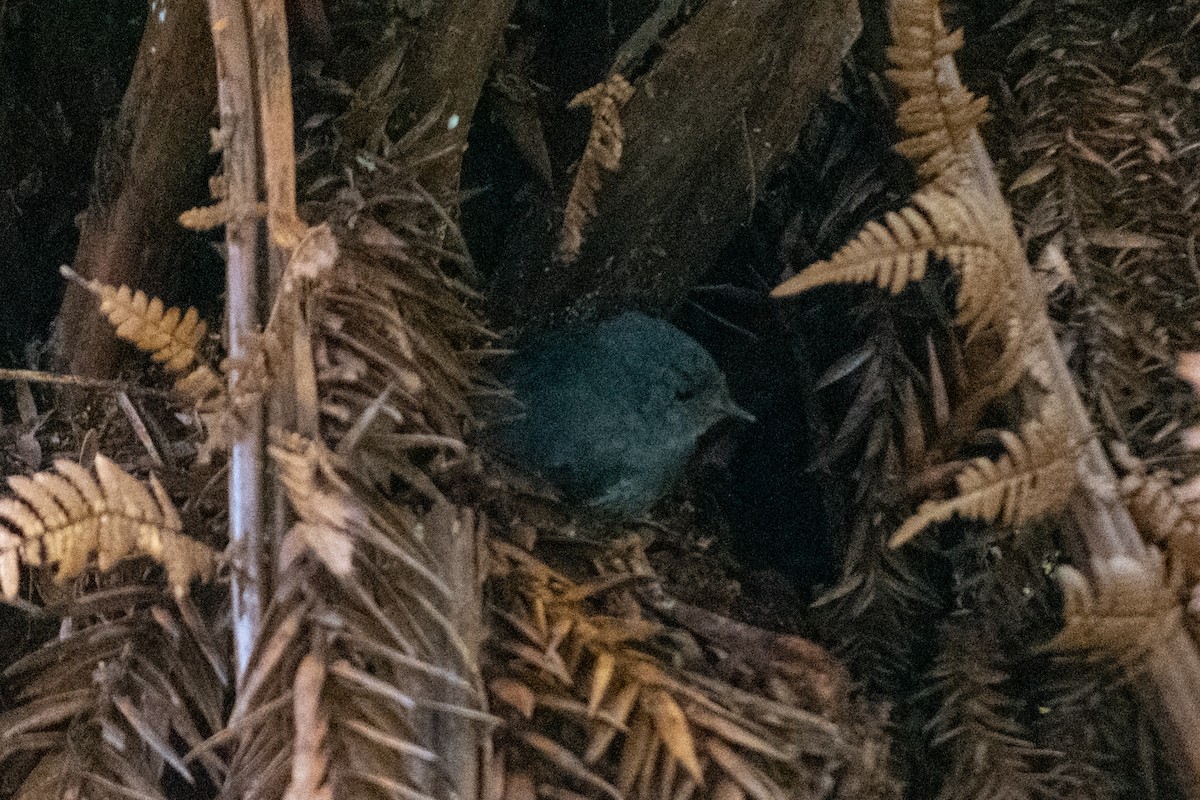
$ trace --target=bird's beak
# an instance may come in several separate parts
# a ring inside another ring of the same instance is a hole
[[[754,423],[757,421],[755,416],[739,406],[730,399],[725,408],[727,418],[734,419],[750,424]]]

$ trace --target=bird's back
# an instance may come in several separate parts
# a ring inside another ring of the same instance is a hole
[[[573,500],[616,512],[635,513],[647,509],[675,477],[690,453],[701,430],[677,401],[672,381],[677,381],[680,367],[701,358],[710,366],[712,361],[695,342],[666,322],[630,312],[592,326],[544,331],[521,339],[503,374],[517,401],[519,416],[498,430],[499,447],[555,484]],[[713,364],[711,369],[718,380],[723,380]]]

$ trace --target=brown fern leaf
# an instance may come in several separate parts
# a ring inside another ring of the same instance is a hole
[[[1161,553],[1151,548],[1147,557],[1140,561],[1124,556],[1092,562],[1092,581],[1070,566],[1061,566],[1056,574],[1064,592],[1064,629],[1045,646],[1052,651],[1089,653],[1115,661],[1126,669],[1136,669],[1154,649],[1166,643],[1182,628],[1184,613],[1178,576],[1168,576]]]
[[[39,798],[85,797],[100,800],[135,797],[151,800],[168,800],[164,778],[169,771],[195,784],[199,767],[216,784],[224,769],[216,755],[197,749],[222,726],[227,688],[225,657],[218,640],[202,623],[199,612],[185,596],[175,599],[129,575],[130,582],[104,580],[105,588],[93,589],[71,600],[69,607],[46,610],[66,615],[60,635],[7,668],[5,678],[12,705],[0,717],[0,767],[7,786],[16,778],[21,787],[14,796],[28,800]],[[37,764],[29,775],[15,776],[12,770],[32,756]],[[197,750],[194,759],[184,757],[188,750]]]
[[[941,61],[961,48],[963,41],[962,31],[949,32],[945,29],[937,4],[926,0],[898,0],[890,4],[890,26],[894,43],[887,49],[889,60],[896,66],[887,72],[889,78],[909,96],[898,108],[898,124],[905,137],[897,146],[897,150],[914,162],[924,183],[956,183],[962,172],[968,139],[985,117],[987,98],[977,98],[965,88],[949,88],[945,82],[938,79]]]
[[[231,218],[231,210],[225,202],[219,201],[211,205],[194,207],[183,212],[179,216],[178,220],[181,226],[193,231],[209,231],[228,223]],[[263,219],[267,214],[267,203],[261,202],[255,206],[252,215]]]
[[[1044,388],[1051,384],[1042,377],[1045,365],[1034,356],[1037,338],[1042,332],[1019,317],[1011,317],[1006,326],[992,328],[987,335],[979,335],[967,341],[965,348],[966,367],[965,374],[958,383],[963,393],[954,406],[950,421],[942,433],[961,443],[965,437],[973,435],[983,415],[992,402],[1006,395],[1028,376],[1038,385]]]
[[[22,562],[30,566],[56,567],[55,577],[60,581],[79,576],[95,558],[100,571],[107,571],[120,560],[145,555],[159,561],[166,568],[168,583],[178,596],[186,593],[193,578],[210,578],[217,562],[218,554],[206,545],[181,534],[181,519],[165,490],[152,474],[149,480],[150,490],[103,455],[96,456],[94,473],[68,460],[55,461],[55,469],[28,476],[13,476],[7,479],[12,495],[0,499],[0,586],[6,599],[16,598],[19,588],[19,566]]]
[[[953,203],[953,198],[938,189],[918,193],[913,199],[913,205],[886,215],[883,223],[871,222],[851,241],[838,250],[828,261],[814,263],[773,290],[772,297],[784,297],[794,295],[818,286],[836,283],[875,283],[881,288],[899,294],[909,283],[923,279],[932,250],[939,245],[939,236],[930,211]]]
[[[583,229],[596,212],[596,196],[600,189],[602,171],[614,172],[619,168],[624,140],[624,131],[620,118],[620,110],[634,94],[634,89],[620,74],[614,73],[598,84],[576,95],[567,106],[571,108],[586,106],[591,107],[593,117],[588,139],[565,207],[558,256],[563,262],[571,262],[580,254],[583,240]]]
[[[172,374],[179,375],[186,373],[198,357],[198,347],[207,334],[207,323],[200,318],[197,309],[189,308],[186,313],[175,307],[167,309],[160,298],[150,298],[140,290],[135,292],[127,286],[115,287],[93,280],[85,281],[66,266],[60,269],[66,277],[80,281],[101,301],[100,309],[113,326],[118,337],[129,342],[146,352]]]
[[[1125,476],[1121,483],[1121,492],[1140,532],[1151,541],[1165,549],[1171,565],[1182,569],[1190,582],[1195,583],[1200,577],[1200,507],[1196,500],[1183,496],[1167,471],[1157,471],[1149,474],[1137,473]]]
[[[1061,409],[1055,402],[1047,400],[1039,417],[1023,425],[1020,436],[1007,431],[999,432],[1006,453],[994,462],[986,458],[976,458],[956,477],[957,496],[946,500],[927,501],[894,533],[889,542],[890,546],[897,547],[909,541],[931,524],[949,519],[956,515],[1012,526],[1052,513],[1065,505],[1076,484],[1076,455]]]
[[[872,222],[828,260],[813,264],[772,291],[774,297],[790,296],[826,284],[871,282],[895,294],[924,277],[930,258],[944,258],[961,276],[958,298],[958,322],[972,333],[1001,324],[1012,311],[1012,293],[1005,264],[994,245],[995,239],[987,221],[987,208],[981,195],[963,183],[951,187],[929,186],[915,194],[911,206],[885,216],[884,223]]]
[[[117,287],[83,279],[66,265],[59,269],[65,277],[80,283],[100,299],[100,310],[114,327],[117,336],[149,354],[169,372],[176,376],[175,389],[210,412],[224,405],[224,380],[214,369],[200,360],[199,347],[207,335],[207,324],[193,307],[184,312],[177,307],[165,308],[162,299],[149,297],[140,290],[135,292],[126,286]]]
[[[593,607],[618,582],[598,578],[595,585],[576,584],[510,544],[494,541],[492,557],[498,566],[496,620],[489,684],[496,709],[508,720],[498,745],[505,768],[488,792],[504,793],[530,776],[553,787],[567,778],[607,797],[690,797],[707,786],[732,797],[785,797],[790,789],[803,793],[821,770],[805,758],[827,759],[839,749],[837,727],[813,713],[736,689],[725,682],[672,668],[651,653],[665,644],[663,626],[634,614],[607,615]]]

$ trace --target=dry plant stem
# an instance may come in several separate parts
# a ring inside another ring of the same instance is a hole
[[[1147,558],[1147,549],[1119,494],[1118,482],[1074,383],[1073,376],[1056,341],[1047,333],[1051,330],[1042,293],[1033,281],[1031,268],[1015,276],[1025,305],[1038,319],[1034,322],[1046,332],[1032,357],[1048,365],[1052,378],[1051,391],[1062,401],[1076,441],[1083,443],[1077,465],[1079,484],[1070,508],[1082,541],[1076,542],[1076,562],[1086,571],[1090,559],[1105,560],[1120,556],[1140,562]],[[1180,781],[1193,799],[1200,797],[1200,742],[1194,734],[1200,729],[1200,653],[1182,625],[1173,637],[1156,648],[1147,661],[1146,678],[1139,687],[1158,713],[1153,714],[1161,736],[1172,755]],[[1010,220],[1007,229],[1014,231],[1008,242],[1012,264],[1025,262],[1025,254],[1010,219],[1010,213],[987,150],[978,134],[971,134],[970,166],[989,198],[995,212]],[[946,86],[957,86],[960,81],[952,57],[944,57],[939,64],[939,80]]]
[[[469,508],[457,508],[442,502],[428,515],[426,523],[431,532],[430,543],[434,556],[444,569],[442,577],[454,592],[454,601],[447,610],[447,616],[470,649],[472,658],[477,658],[485,636],[483,589],[488,521],[485,516]],[[431,747],[441,756],[445,773],[452,778],[457,797],[472,799],[479,797],[481,782],[491,758],[491,736],[481,731],[479,722],[459,715],[433,712],[418,723]],[[461,694],[442,681],[427,680],[423,689],[425,697],[452,705],[461,704]],[[474,687],[482,698],[487,693],[476,673]]]
[[[258,198],[258,145],[249,23],[242,0],[208,0],[217,67],[220,128],[229,218],[226,227],[227,258],[226,315],[229,354],[234,363],[246,357],[249,338],[259,329],[260,225],[254,211]],[[232,554],[232,608],[236,683],[239,690],[261,627],[266,585],[263,486],[264,465],[262,408],[247,409],[245,422],[231,446],[229,478],[229,526]],[[237,385],[236,370],[230,376],[231,385]]]
[[[268,205],[268,228],[272,245],[293,250],[303,233],[304,227],[297,216],[295,187],[296,177],[293,132],[293,112],[290,66],[288,62],[287,25],[283,0],[257,0],[248,6],[252,11],[252,35],[261,123],[264,163],[263,173]],[[278,287],[284,259],[272,259],[282,263],[272,270],[270,283],[273,291]]]
[[[263,180],[267,201],[267,263],[265,289],[267,298],[278,298],[288,260],[305,234],[305,226],[297,216],[295,150],[293,134],[293,107],[285,0],[262,0],[247,3],[259,114]],[[270,425],[295,430],[309,437],[317,436],[316,385],[312,370],[299,371],[294,359],[281,355],[280,374],[309,377],[303,388],[283,387],[271,392],[265,412]],[[265,569],[276,560],[266,542],[279,543],[290,524],[288,505],[282,486],[275,482],[265,502],[263,547],[260,551],[260,563]],[[293,316],[292,331],[307,330],[300,322],[300,311],[293,298],[287,298],[283,313]]]
[[[97,194],[82,218],[79,246],[73,263],[76,273],[103,283],[144,287],[156,293],[161,282],[157,272],[175,237],[187,235],[176,223],[176,216],[188,206],[185,198],[204,183],[208,132],[213,104],[212,53],[205,30],[204,0],[171,0],[159,3],[160,12],[149,16],[130,83],[109,141],[97,152]],[[119,349],[109,327],[95,312],[95,300],[84,287],[68,284],[60,313],[59,369],[93,377],[110,377],[115,374]]]

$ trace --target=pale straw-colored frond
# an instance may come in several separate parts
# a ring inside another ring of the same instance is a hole
[[[829,260],[815,263],[774,289],[772,295],[776,297],[791,296],[818,286],[839,283],[873,283],[896,294],[909,284],[924,277],[934,247],[938,245],[939,235],[928,209],[954,203],[954,198],[938,190],[915,195],[912,205],[897,212],[889,212],[881,222],[870,221],[856,237],[841,248]]]
[[[1045,365],[1035,357],[1035,345],[1039,331],[1027,325],[1024,319],[1014,316],[1009,318],[1006,325],[992,328],[985,334],[967,340],[965,351],[969,378],[962,387],[963,395],[953,408],[950,428],[963,436],[975,429],[986,410],[993,402],[1009,393],[1024,378],[1032,374],[1036,382]]]
[[[180,516],[159,481],[151,474],[148,487],[101,454],[96,456],[94,472],[68,460],[55,461],[55,468],[29,476],[13,476],[8,479],[10,494],[0,498],[0,586],[6,599],[16,598],[19,588],[19,565],[53,568],[59,581],[77,576],[94,563],[103,572],[123,559],[146,555],[160,562],[166,569],[168,581],[175,594],[184,595],[193,579],[211,577],[219,555],[209,547],[182,534]]]
[[[1015,526],[1057,511],[1065,505],[1076,485],[1076,448],[1070,437],[1061,407],[1052,400],[1046,400],[1039,417],[1023,425],[1019,436],[1009,431],[999,432],[1006,452],[996,461],[981,457],[972,460],[956,477],[957,494],[952,498],[925,502],[891,537],[890,546],[897,547],[909,541],[932,524],[947,520],[956,515],[1009,526]]]
[[[896,149],[912,160],[924,184],[955,182],[962,173],[967,154],[967,142],[985,116],[988,100],[975,96],[965,88],[954,86],[940,77],[940,61],[963,47],[962,31],[948,32],[944,26],[938,5],[925,0],[897,0],[889,6],[893,44],[888,47],[888,57],[894,66],[886,74],[907,96],[898,109],[897,120],[904,137]]]
[[[1169,575],[1160,551],[1151,548],[1146,558],[1139,560],[1126,556],[1093,560],[1091,580],[1078,570],[1069,566],[1060,567],[1056,573],[1064,595],[1064,629],[1046,646],[1050,651],[1087,653],[1114,661],[1129,669],[1135,669],[1156,648],[1164,645],[1181,629],[1184,611],[1178,578]]]
[[[181,213],[178,218],[180,225],[190,230],[202,232],[212,230],[228,223],[232,217],[232,210],[226,202],[219,201],[211,205],[194,207]],[[259,202],[253,209],[250,216],[261,218],[267,215],[267,203]],[[209,186],[213,189],[223,189],[222,186]],[[217,193],[213,197],[220,197]]]
[[[558,252],[559,258],[568,263],[580,254],[583,241],[583,229],[596,213],[596,197],[601,187],[603,172],[614,172],[619,168],[625,135],[620,116],[621,109],[634,94],[634,89],[622,75],[614,73],[598,84],[576,95],[570,102],[568,107],[575,108],[586,106],[592,109],[592,123],[585,149],[580,161],[565,208]]]
[[[127,286],[116,287],[93,280],[84,280],[67,266],[59,269],[64,276],[83,285],[100,300],[100,310],[113,327],[118,338],[129,342],[159,363],[175,378],[174,388],[186,398],[200,407],[202,412],[212,414],[228,405],[225,396],[225,382],[220,373],[202,360],[199,350],[207,335],[207,325],[194,307],[184,311],[177,307],[166,308],[161,298],[150,298],[140,290],[135,292]]]
[[[131,290],[128,286],[113,287],[94,280],[82,282],[100,301],[100,310],[113,326],[118,337],[131,343],[139,349],[150,354],[153,359],[174,375],[184,375],[199,357],[198,348],[207,333],[207,324],[193,307],[185,312],[176,307],[166,308],[161,299],[148,297],[144,292]],[[83,280],[67,267],[62,267],[63,275],[76,280]]]

